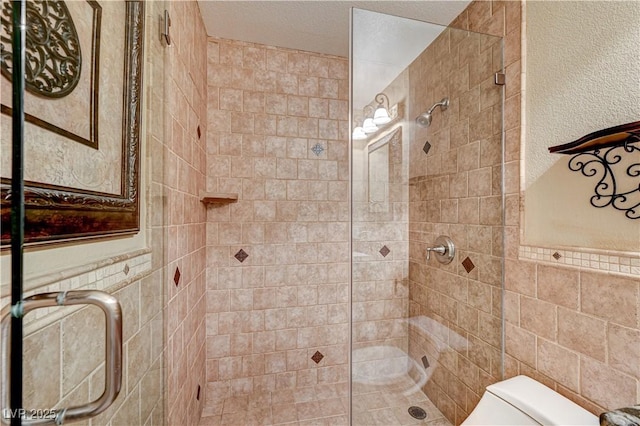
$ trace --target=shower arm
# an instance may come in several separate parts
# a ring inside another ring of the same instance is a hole
[[[443,111],[447,109],[449,104],[449,102],[448,98],[444,98],[439,102],[435,103],[427,112],[428,115],[432,114],[435,109],[440,106],[440,108],[441,106]]]

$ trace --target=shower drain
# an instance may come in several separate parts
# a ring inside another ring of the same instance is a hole
[[[416,406],[413,406],[409,407],[408,412],[413,418],[421,420],[426,419],[427,415],[426,411],[420,407]]]

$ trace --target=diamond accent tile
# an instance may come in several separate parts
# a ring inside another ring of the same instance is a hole
[[[424,147],[423,145],[423,150],[427,155],[431,148],[431,144],[427,141],[426,140]]]
[[[469,257],[467,257],[463,260],[462,264],[468,274],[469,273],[475,268],[475,266]]]
[[[176,269],[173,280],[174,280],[175,285],[178,286],[180,281],[181,275],[181,273],[178,267],[176,267]]]
[[[240,249],[234,256],[239,262],[243,263],[249,256],[243,249]]]
[[[385,245],[379,250],[379,251],[382,256],[385,257],[389,254],[391,250]]]
[[[559,260],[562,256],[557,252],[555,252],[552,256],[557,260]]]
[[[324,357],[324,355],[318,351],[317,350],[311,358],[317,365]]]
[[[125,264],[124,268],[123,269],[124,274],[126,275],[130,272],[130,268],[129,268],[128,264]]]
[[[325,149],[324,148],[321,144],[317,143],[316,145],[311,148],[312,152],[317,156],[319,156],[323,153]]]

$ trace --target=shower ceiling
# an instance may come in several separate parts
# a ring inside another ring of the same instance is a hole
[[[199,5],[209,36],[238,40],[347,57],[349,53],[349,9],[353,7],[446,25],[450,22],[471,2],[467,0],[423,1],[217,1],[199,0]],[[377,27],[372,25],[369,36],[353,42],[358,43],[358,52],[366,52],[366,58],[356,58],[360,63],[365,62],[370,65],[366,79],[354,74],[354,82],[363,86],[353,88],[358,97],[354,101],[354,108],[360,108],[372,100],[376,93],[382,91],[440,32],[414,25],[404,26],[391,24],[392,19],[381,19]]]

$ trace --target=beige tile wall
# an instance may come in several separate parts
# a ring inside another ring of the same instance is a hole
[[[448,117],[436,118],[428,136],[434,147],[429,161],[421,152],[422,143],[412,147],[412,170],[422,171],[411,175],[412,201],[416,217],[439,218],[425,223],[411,222],[415,253],[423,253],[424,244],[439,234],[449,232],[462,244],[455,268],[424,267],[421,256],[412,257],[410,277],[418,277],[413,284],[411,315],[432,314],[468,340],[468,347],[443,354],[429,391],[442,410],[455,422],[461,421],[477,401],[485,385],[500,378],[500,255],[504,249],[506,259],[507,376],[519,373],[530,374],[593,411],[624,404],[637,399],[638,319],[638,281],[632,279],[519,260],[519,225],[521,21],[520,2],[475,2],[453,22],[454,27],[504,36],[504,65],[507,78],[504,114],[505,148],[505,247],[501,245],[500,181],[497,92],[489,80],[499,61],[498,49],[476,38],[460,39],[451,32],[447,41],[433,45],[436,66],[458,68],[442,86],[432,82],[431,92],[412,88],[413,109],[409,116],[443,97],[445,90],[460,101],[452,106]],[[303,75],[319,57],[311,55],[307,66],[305,54],[241,43],[215,40],[209,51],[209,125],[217,130],[208,134],[208,190],[241,193],[241,201],[236,205],[210,208],[209,218],[219,223],[207,227],[209,251],[208,345],[214,355],[208,358],[207,371],[213,401],[230,394],[265,388],[291,387],[307,382],[305,365],[294,361],[301,332],[268,330],[267,316],[275,314],[282,325],[299,316],[300,292],[283,294],[291,284],[286,277],[301,275],[292,266],[274,268],[270,255],[291,242],[308,253],[321,246],[310,248],[308,215],[315,220],[315,208],[300,210],[306,187],[319,184],[324,195],[324,183],[280,181],[313,180],[316,174],[296,137],[308,140],[316,137],[316,119],[338,119],[347,115],[331,115],[331,99],[346,99],[346,82],[331,83],[325,73]],[[424,352],[436,350],[416,332],[411,339],[412,355],[417,358]],[[458,265],[465,254],[473,258],[476,267],[469,275]],[[615,308],[598,305],[597,301],[613,294],[619,302]],[[250,257],[241,265],[232,257],[242,247]],[[239,326],[241,317],[250,327],[231,334],[229,324]],[[318,139],[335,138],[320,132],[332,130],[318,121]],[[365,302],[362,311],[365,316],[377,312],[374,304]],[[334,303],[343,319],[348,322],[342,303]],[[296,346],[278,348],[278,344],[296,339]],[[288,251],[277,264],[285,263],[294,255]],[[418,288],[418,282],[433,282],[432,288]],[[345,162],[345,153],[326,158]],[[452,344],[455,334],[440,336]],[[263,313],[266,334],[259,332]],[[283,287],[272,296],[269,286]],[[324,275],[306,267],[313,277]],[[274,300],[290,308],[273,307]],[[427,135],[418,133],[415,140],[423,140]],[[466,67],[458,61],[462,58],[469,61]],[[272,104],[272,115],[264,108]],[[362,248],[373,253],[373,245]],[[420,203],[420,199],[439,202]]]
[[[163,371],[162,302],[159,271],[151,272],[151,253],[138,253],[108,260],[83,271],[70,273],[60,272],[60,281],[41,282],[47,285],[25,293],[25,297],[38,293],[53,291],[100,289],[114,295],[121,304],[123,316],[123,363],[121,392],[111,407],[95,418],[79,423],[97,425],[151,424],[160,422],[163,417]],[[25,317],[25,331],[23,368],[24,406],[31,409],[59,409],[73,405],[85,404],[99,397],[104,387],[104,365],[105,335],[104,314],[96,307],[78,308],[54,308],[34,310]]]
[[[638,315],[640,308],[639,279],[631,274],[618,275],[594,272],[567,265],[551,265],[551,259],[519,259],[520,181],[520,97],[521,89],[520,74],[521,4],[517,2],[475,2],[453,22],[452,26],[504,36],[504,58],[506,76],[504,121],[505,139],[505,255],[506,375],[529,374],[595,413],[637,402],[640,376],[634,367],[640,358],[640,345]],[[455,94],[457,85],[462,84],[472,89],[474,81],[481,83],[478,90],[460,96],[460,100],[478,106],[479,118],[458,129],[455,124],[447,134],[436,128],[428,138],[452,147],[460,137],[472,143],[458,149],[457,157],[440,151],[432,154],[453,168],[452,158],[457,160],[457,172],[467,171],[466,179],[451,175],[448,183],[434,177],[429,188],[421,188],[421,197],[429,200],[448,195],[449,200],[411,210],[421,216],[440,217],[437,223],[417,229],[427,235],[448,231],[467,246],[460,258],[474,252],[500,254],[500,228],[489,231],[481,226],[499,219],[494,209],[499,181],[499,168],[481,170],[495,162],[500,152],[483,142],[473,147],[474,132],[483,131],[482,124],[491,121],[491,117],[482,118],[483,108],[495,99],[488,82],[474,78],[474,73],[490,62],[480,60],[461,72],[452,72],[448,85],[433,86],[433,97],[419,106],[424,107],[443,96],[437,91],[446,88]],[[416,298],[419,304],[459,327],[451,329],[480,337],[480,343],[471,338],[466,352],[442,359],[447,374],[434,373],[433,385],[443,384],[437,391],[426,389],[441,410],[453,421],[460,422],[475,403],[485,385],[499,378],[497,352],[500,341],[494,331],[498,325],[500,303],[497,286],[483,287],[483,269],[498,272],[497,262],[480,265],[470,256],[476,265],[465,288],[458,277],[441,270],[425,271],[417,267],[419,280],[434,283],[430,293],[438,293],[438,283],[446,283],[437,297]],[[426,170],[427,177],[452,171],[427,161],[416,170]],[[482,350],[474,355],[473,347],[482,346],[489,342],[489,350]],[[456,223],[480,223],[467,228],[465,233]],[[448,49],[455,48],[457,41],[452,35],[448,43]],[[432,45],[435,51],[446,51],[447,46]],[[441,123],[451,127],[451,115],[446,122],[445,113]],[[457,115],[466,114],[461,102]],[[417,287],[418,291],[410,295],[425,293],[424,287]],[[474,196],[481,196],[479,202],[469,200]],[[451,203],[460,194],[467,197]],[[476,304],[479,312],[468,308]],[[489,370],[481,366],[488,361]],[[419,161],[414,153],[411,161]],[[428,344],[420,350],[429,351]]]
[[[153,153],[164,157],[164,175],[160,178],[166,226],[162,231],[166,240],[165,264],[166,314],[165,334],[166,338],[166,363],[167,423],[173,425],[198,424],[205,396],[205,326],[206,300],[205,296],[206,250],[205,244],[206,226],[206,207],[199,201],[199,192],[205,189],[206,159],[205,143],[207,132],[206,33],[197,3],[193,1],[167,1],[171,19],[172,44],[166,50],[166,72],[165,82],[167,100],[164,113],[166,143]]]
[[[425,388],[427,395],[451,422],[460,423],[477,403],[486,385],[501,379],[501,304],[502,239],[501,179],[502,169],[501,145],[502,123],[501,88],[493,83],[494,73],[502,69],[501,40],[497,37],[466,32],[459,29],[447,29],[410,65],[410,116],[417,116],[444,97],[451,99],[447,111],[435,110],[430,128],[414,127],[410,158],[409,258],[410,314],[412,318],[428,317],[445,327],[410,327],[410,353],[415,360],[427,354],[431,363],[431,377]],[[491,2],[475,2],[452,23],[452,27],[468,29],[503,35],[505,7],[493,9]],[[457,253],[452,263],[444,266],[433,259],[427,262],[425,256],[427,246],[433,244],[438,235],[449,235],[456,245]],[[461,263],[468,257],[475,267],[467,272]],[[422,151],[426,140],[432,145],[427,155]]]
[[[207,54],[208,88],[207,187],[210,192],[238,193],[237,203],[208,206],[207,241],[207,388],[208,407],[214,415],[225,397],[263,390],[290,389],[326,383],[344,382],[347,378],[349,238],[347,122],[348,114],[348,68],[347,59],[242,42],[209,38]],[[317,365],[310,357],[319,350],[325,357]],[[249,255],[242,263],[234,257],[241,249]],[[316,144],[323,149],[318,156],[311,150]]]
[[[640,358],[640,277],[630,268],[623,274],[599,272],[580,268],[581,264],[567,265],[554,265],[555,260],[518,255],[522,250],[520,244],[520,216],[522,205],[520,191],[520,168],[525,160],[520,154],[521,110],[521,2],[476,1],[455,21],[458,27],[504,35],[507,84],[505,88],[505,188],[506,198],[505,227],[505,261],[506,375],[527,374],[541,381],[596,414],[604,410],[637,403],[640,393],[640,373],[636,367]],[[574,252],[590,253],[590,248],[578,249]]]
[[[640,305],[640,280],[634,277],[585,271],[575,268],[508,258],[506,262],[506,336],[507,374],[512,375],[518,372],[532,376],[597,414],[603,411],[637,403],[639,391],[640,327],[638,320]]]

